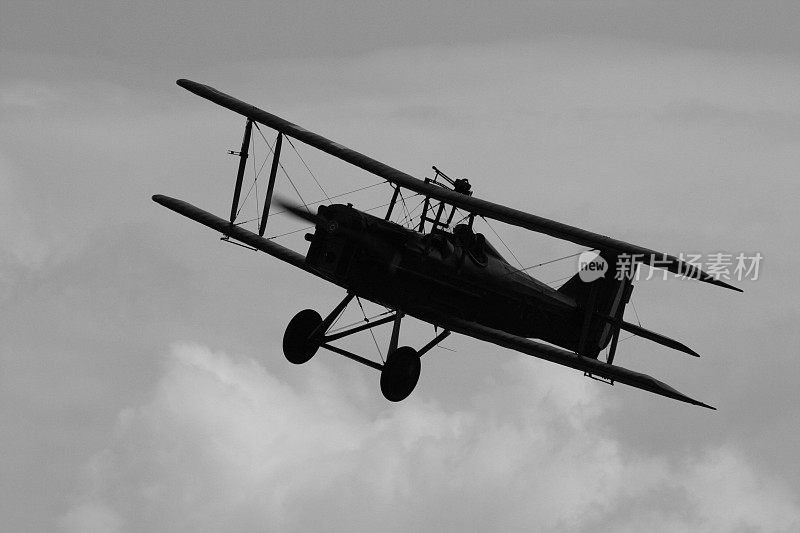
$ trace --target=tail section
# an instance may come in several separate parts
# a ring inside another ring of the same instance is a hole
[[[608,345],[614,335],[618,335],[619,323],[622,319],[625,306],[629,301],[633,288],[633,265],[618,265],[618,254],[608,251],[582,253],[579,263],[579,272],[558,289],[559,292],[574,299],[578,304],[580,317],[575,326],[578,330],[576,335],[577,343],[574,349],[581,355],[594,358]]]

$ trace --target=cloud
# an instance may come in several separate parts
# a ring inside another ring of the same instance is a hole
[[[60,525],[64,531],[79,533],[115,533],[121,531],[121,521],[118,515],[114,511],[104,504],[99,502],[91,502],[79,505],[71,509],[62,519]]]
[[[54,91],[45,85],[25,80],[20,80],[13,83],[6,83],[0,86],[0,108],[4,107],[11,108],[31,108],[36,109],[45,107],[57,102],[62,98]]]
[[[33,219],[18,195],[15,184],[19,172],[4,155],[0,152],[0,268],[7,260],[26,267],[35,267],[40,265],[47,255],[47,246],[44,240],[36,232]],[[0,282],[3,282],[3,272],[0,270]]]
[[[170,353],[153,391],[152,346],[180,335],[253,353],[284,326],[284,305],[263,307],[265,301],[317,306],[322,288],[261,257],[251,260],[211,245],[215,237],[149,202],[152,192],[174,193],[218,213],[228,206],[233,167],[223,152],[242,135],[240,119],[180,91],[170,77],[132,76],[118,85],[90,81],[35,86],[29,81],[3,85],[0,104],[7,106],[5,154],[14,160],[0,169],[0,205],[5,215],[0,250],[16,264],[47,267],[67,249],[81,260],[27,277],[3,271],[0,286],[15,287],[6,318],[6,407],[26,424],[7,438],[20,443],[6,461],[14,466],[7,507],[23,518],[26,505],[59,508],[76,464],[101,448],[87,467],[86,486],[62,520],[62,528],[150,530],[289,529],[404,529],[424,524],[445,529],[513,529],[536,523],[544,529],[725,530],[744,526],[783,529],[797,513],[792,493],[768,474],[795,485],[792,364],[792,284],[778,263],[741,300],[677,282],[653,296],[657,284],[637,287],[636,303],[656,329],[682,337],[710,357],[686,374],[654,348],[631,350],[631,365],[687,387],[721,408],[712,420],[663,403],[633,402],[618,410],[606,403],[619,397],[560,369],[528,361],[498,369],[473,346],[459,354],[459,378],[442,372],[434,403],[423,388],[402,406],[384,404],[373,381],[339,380],[316,361],[298,373],[185,345]],[[426,171],[433,162],[452,175],[469,175],[480,196],[644,244],[680,251],[682,246],[759,250],[784,265],[797,211],[788,199],[796,197],[797,66],[766,59],[627,42],[569,40],[384,50],[359,57],[262,64],[259,71],[226,62],[232,73],[185,72],[408,171]],[[515,247],[527,265],[558,256],[526,232]],[[317,166],[305,152],[315,172],[342,191],[348,189],[330,158]],[[126,404],[111,438],[107,417]],[[285,384],[292,375],[311,376],[298,386]],[[147,227],[118,226],[118,221],[147,221]],[[472,387],[485,374],[500,383]],[[169,242],[169,248],[142,246],[155,240]],[[751,353],[775,354],[768,365]],[[690,301],[692,313],[674,313]]]
[[[95,455],[85,469],[85,487],[60,522],[65,530],[91,530],[92,525],[106,524],[105,530],[162,531],[340,530],[477,529],[521,530],[535,525],[539,530],[614,530],[719,531],[753,528],[775,531],[796,529],[800,512],[795,496],[775,480],[757,475],[741,453],[730,446],[707,450],[676,463],[661,457],[630,454],[603,426],[602,389],[588,380],[575,379],[562,369],[521,359],[507,364],[508,384],[477,391],[461,409],[446,409],[418,393],[399,405],[384,403],[376,390],[339,380],[321,360],[302,368],[306,381],[296,387],[279,380],[253,359],[217,353],[195,344],[175,344],[165,358],[161,377],[151,394],[140,404],[119,413],[113,445]]]

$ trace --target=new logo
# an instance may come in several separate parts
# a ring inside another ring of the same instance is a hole
[[[608,269],[608,262],[596,252],[592,251],[586,251],[579,256],[578,263],[578,272],[580,279],[584,282],[591,282],[604,276]]]

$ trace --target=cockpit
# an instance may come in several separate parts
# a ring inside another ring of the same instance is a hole
[[[422,241],[429,252],[436,250],[445,261],[458,251],[464,250],[469,257],[477,266],[484,267],[488,264],[489,255],[504,261],[502,257],[492,245],[488,242],[483,234],[474,232],[468,224],[459,224],[453,227],[452,232],[436,231],[423,236]]]

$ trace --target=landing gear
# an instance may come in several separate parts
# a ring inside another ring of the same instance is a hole
[[[286,359],[290,362],[297,365],[305,363],[313,357],[319,349],[321,344],[311,337],[322,323],[322,316],[317,312],[310,309],[306,309],[296,314],[289,323],[286,329],[283,339],[283,349]]]
[[[397,349],[389,355],[381,371],[380,384],[381,392],[388,401],[398,402],[409,396],[415,387],[420,376],[421,366],[420,357],[415,349],[405,346]]]
[[[294,364],[302,364],[311,359],[321,347],[380,371],[380,386],[383,396],[389,401],[398,402],[409,396],[414,389],[420,377],[421,365],[420,358],[451,333],[446,330],[442,331],[434,338],[418,351],[408,346],[398,347],[400,324],[404,314],[400,311],[396,311],[389,315],[339,332],[328,335],[328,331],[350,301],[354,298],[354,294],[348,294],[324,320],[318,312],[309,309],[301,311],[294,316],[287,327],[283,340],[283,350],[287,360]],[[393,328],[386,362],[382,364],[363,357],[331,344],[332,341],[393,321]]]

